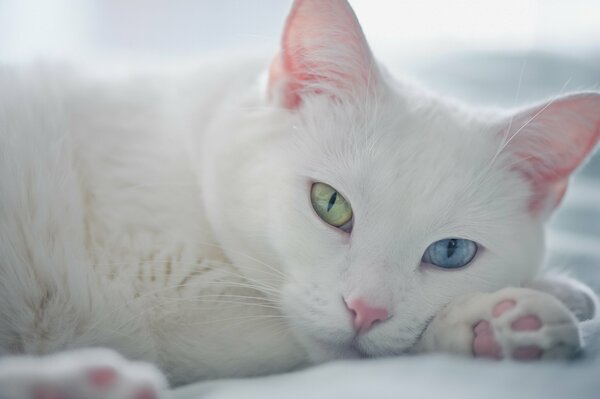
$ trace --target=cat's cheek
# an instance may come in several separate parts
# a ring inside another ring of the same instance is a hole
[[[350,314],[344,306],[338,288],[333,283],[327,289],[317,284],[310,284],[288,283],[281,291],[281,307],[295,337],[306,349],[309,356],[316,362],[334,359],[356,357],[356,353],[352,349],[350,345],[355,335],[352,325]]]

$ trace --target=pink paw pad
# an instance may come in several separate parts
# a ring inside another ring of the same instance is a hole
[[[94,387],[99,388],[107,388],[111,386],[116,382],[119,377],[117,371],[110,367],[101,367],[90,370],[88,374],[88,378],[90,382]]]
[[[538,317],[533,315],[529,315],[521,317],[513,322],[511,326],[513,330],[518,331],[533,331],[541,329],[542,324]]]
[[[497,304],[494,308],[492,312],[493,317],[498,317],[516,306],[516,302],[513,300],[506,300]]]
[[[141,388],[135,393],[134,398],[135,399],[157,399],[158,397],[156,393],[153,389],[149,388]]]
[[[525,346],[523,347],[519,347],[513,351],[513,356],[515,359],[524,360],[535,360],[541,358],[543,352],[539,347],[533,346]]]
[[[476,357],[481,357],[494,358],[498,359],[502,358],[502,351],[500,345],[496,342],[491,324],[487,320],[482,320],[475,325],[473,330],[474,336],[472,349],[473,353]],[[534,315],[526,315],[513,322],[511,326],[512,330],[517,331],[534,331],[539,330],[542,326],[540,319]],[[543,351],[537,346],[526,346],[516,348],[512,354],[513,359],[528,360],[539,359],[542,355]],[[506,300],[497,304],[492,311],[492,317],[499,317],[516,306],[515,300]]]
[[[33,397],[36,399],[66,399],[66,396],[56,389],[52,387],[44,386],[40,386],[35,388]]]
[[[501,346],[496,342],[490,323],[485,320],[481,320],[474,328],[475,336],[473,342],[473,352],[476,357],[484,357],[500,359],[501,357]]]

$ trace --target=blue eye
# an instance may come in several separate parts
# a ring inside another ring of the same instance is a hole
[[[468,264],[474,257],[477,252],[478,248],[477,244],[470,240],[454,238],[449,239],[443,239],[432,244],[428,247],[423,256],[422,261],[443,268],[450,269],[459,268]]]

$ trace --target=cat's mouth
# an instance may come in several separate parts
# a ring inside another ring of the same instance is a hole
[[[431,316],[412,328],[402,328],[402,326],[392,325],[387,326],[382,323],[381,328],[387,328],[383,331],[362,333],[354,332],[350,333],[346,330],[344,334],[336,334],[311,331],[304,337],[309,339],[310,352],[316,353],[314,358],[331,360],[338,359],[364,359],[400,356],[415,352],[415,348],[435,316]]]
[[[356,355],[356,358],[365,359],[379,357],[377,356],[369,353],[360,348],[360,347],[357,343],[353,341],[350,345],[349,347],[352,352]]]
[[[422,326],[418,329],[419,333],[414,336],[408,343],[397,349],[390,349],[383,351],[379,351],[367,350],[360,341],[361,337],[360,335],[356,335],[348,345],[348,349],[358,358],[364,359],[371,358],[386,357],[401,356],[413,352],[415,347],[419,343],[434,317],[433,315],[423,322]]]
[[[390,348],[386,350],[368,350],[364,348],[359,344],[354,342],[346,347],[348,352],[349,352],[348,357],[360,359],[368,359],[393,357],[405,355],[411,352],[413,348],[416,344],[418,342],[418,338],[415,338],[415,340],[405,347],[394,349]]]

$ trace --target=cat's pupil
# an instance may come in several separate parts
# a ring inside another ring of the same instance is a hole
[[[337,192],[334,192],[331,196],[328,203],[327,208],[327,212],[329,212],[332,208],[335,202],[336,202],[337,196]]]
[[[447,257],[450,258],[452,257],[455,252],[457,244],[457,243],[455,239],[451,239],[448,241],[447,250]]]

